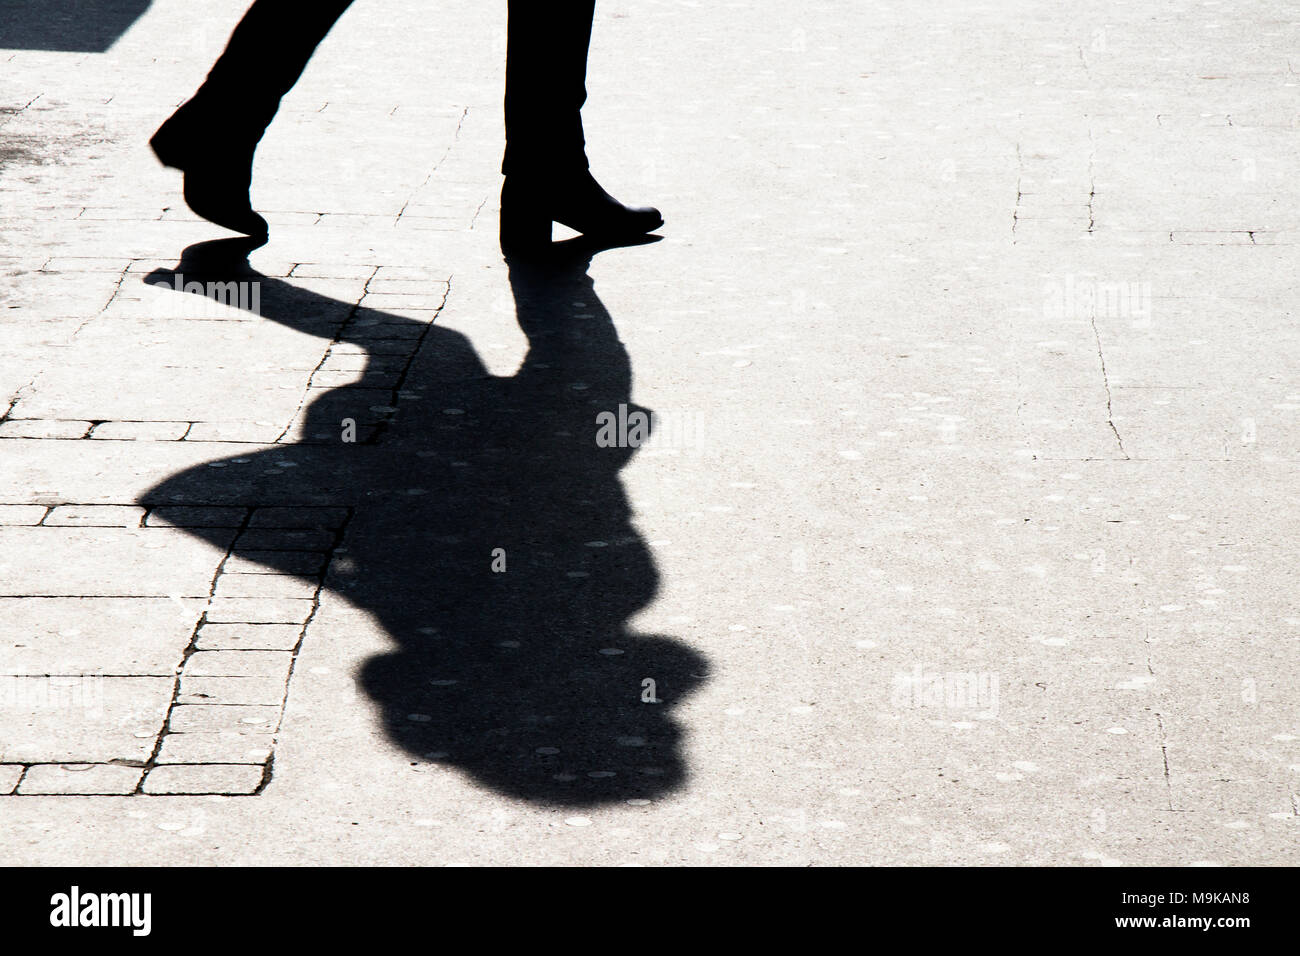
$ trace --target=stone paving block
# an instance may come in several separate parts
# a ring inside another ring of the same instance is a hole
[[[264,772],[261,766],[217,764],[199,764],[193,765],[176,764],[156,767],[150,771],[141,788],[144,794],[209,794],[242,795],[252,794],[261,784]]]
[[[416,343],[412,337],[398,338],[389,336],[365,334],[358,334],[355,338],[358,345],[362,346],[373,355],[382,357],[395,356],[409,356]],[[431,321],[433,313],[428,311],[417,320],[424,322]]]
[[[426,267],[382,264],[375,276],[376,280],[429,283],[434,282],[441,282],[445,284],[448,280],[448,276],[444,273],[439,273]]]
[[[367,293],[363,300],[358,316],[345,327],[346,337],[351,341],[358,341],[364,338],[385,339],[417,339],[425,329],[420,322],[402,320],[396,317],[412,310],[421,311],[435,311],[441,308],[443,301],[442,289],[414,294],[382,293]],[[382,310],[382,314],[377,314],[375,310]]]
[[[284,427],[273,424],[257,424],[237,422],[208,422],[196,421],[185,437],[186,442],[231,442],[255,444],[266,444],[273,443]]]
[[[348,372],[356,372],[370,370],[400,371],[404,367],[406,359],[402,356],[373,356],[363,352],[352,352],[342,351],[335,345],[320,366],[321,371]]]
[[[174,673],[207,602],[207,598],[56,598],[0,597],[0,674],[128,674],[168,676]]]
[[[89,437],[93,439],[124,441],[174,441],[182,439],[190,427],[190,422],[147,422],[107,421],[95,426]]]
[[[25,526],[37,525],[42,521],[49,509],[42,505],[0,505],[0,525]]]
[[[296,528],[284,529],[250,528],[239,535],[235,543],[235,548],[243,553],[250,550],[265,551],[306,551],[325,552],[334,545],[334,533],[330,531]]]
[[[232,650],[246,651],[259,650],[292,651],[297,645],[303,629],[298,625],[268,624],[228,624],[206,623],[197,632],[195,646],[199,651]]]
[[[287,679],[293,656],[288,653],[272,651],[251,651],[200,651],[192,654],[185,663],[183,676],[244,677],[258,677],[273,678],[282,682]]]
[[[25,769],[24,765],[12,765],[0,764],[0,795],[7,795],[13,793]]]
[[[219,576],[213,599],[238,598],[265,598],[310,600],[314,598],[319,586],[318,582],[287,575],[223,573]]]
[[[250,368],[246,365],[190,367],[126,363],[109,368],[90,363],[49,365],[23,395],[12,413],[15,418],[85,417],[100,420],[181,420],[197,422],[216,413],[227,421],[287,420],[297,409],[302,390],[280,371]],[[89,425],[75,434],[51,437],[83,437]],[[309,371],[301,371],[304,383]]]
[[[276,737],[268,734],[213,733],[174,733],[165,735],[156,762],[162,764],[250,764],[265,765],[272,752]]]
[[[121,795],[133,793],[137,788],[143,772],[140,767],[109,764],[42,764],[29,767],[17,791],[19,795]]]
[[[418,216],[404,215],[397,224],[397,228],[406,228],[419,230],[457,232],[463,232],[469,223],[463,218],[422,217]]]
[[[343,508],[320,508],[310,507],[288,508],[274,508],[262,507],[254,510],[249,522],[249,528],[304,529],[337,529],[347,520],[347,510]]]
[[[446,288],[445,282],[438,280],[397,279],[381,274],[367,283],[367,305],[372,305],[369,301],[369,296],[380,294],[409,295],[429,295],[436,292],[440,299]]]
[[[313,601],[277,598],[241,598],[219,597],[212,600],[206,612],[206,620],[213,623],[277,623],[304,624],[310,615],[313,607]]]
[[[210,310],[256,313],[261,306],[261,284],[247,283],[219,293],[221,301],[198,295],[152,290],[158,308],[171,307],[177,314],[160,323],[157,318],[100,317],[78,334],[75,349],[69,349],[66,361],[77,364],[93,355],[104,353],[121,341],[132,342],[132,363],[164,368],[248,367],[251,372],[282,371],[284,381],[292,380],[294,372],[308,372],[318,365],[328,345],[319,338],[275,322],[221,322],[215,331],[212,322],[177,320],[202,317]],[[224,301],[242,303],[239,308]]]
[[[311,575],[320,573],[325,564],[328,555],[324,552],[256,551],[245,551],[230,556],[223,567],[223,573],[260,574],[290,574]]]
[[[170,733],[193,733],[226,732],[245,734],[261,734],[274,733],[278,728],[281,708],[276,706],[178,704],[172,708],[167,728]]]
[[[147,451],[138,443],[82,441],[48,441],[16,438],[7,442],[0,458],[0,501],[18,504],[132,504],[157,484],[159,468],[170,474],[204,463],[212,457],[210,448],[179,442],[149,443]],[[158,504],[181,504],[187,502],[167,500],[151,502]]]
[[[286,679],[255,677],[228,677],[184,676],[181,681],[177,702],[185,704],[258,705],[281,705],[286,697]]]
[[[0,676],[0,718],[5,728],[5,738],[0,743],[0,760],[11,762],[36,762],[144,760],[153,749],[153,742],[169,705],[175,683],[174,677],[123,677],[90,674],[61,676]]]
[[[103,272],[124,273],[130,264],[130,260],[104,257],[77,257],[55,256],[46,261],[42,271],[49,272]]]
[[[320,218],[320,214],[306,212],[284,211],[266,210],[264,216],[269,224],[281,226],[312,225]]]
[[[294,278],[362,279],[367,279],[372,275],[376,267],[371,265],[359,264],[298,263],[289,275]]]
[[[366,297],[367,309],[381,310],[382,320],[360,320],[346,328],[346,336],[350,342],[363,345],[377,354],[395,354],[399,348],[395,343],[403,343],[400,348],[410,352],[435,318],[440,307],[440,300],[429,297],[385,295]]]
[[[312,374],[311,383],[313,387],[322,388],[331,388],[350,385],[361,381],[361,373],[346,371],[325,371],[319,370]]]
[[[43,524],[48,527],[62,526],[73,527],[123,527],[128,528],[140,526],[145,510],[139,506],[117,505],[61,505],[52,509]]]
[[[77,420],[38,419],[24,419],[12,418],[0,423],[0,438],[74,439],[83,439],[92,426],[92,422]]]
[[[210,545],[180,531],[161,528],[143,530],[122,528],[42,527],[0,527],[0,554],[23,554],[23,562],[0,566],[0,595],[141,596],[196,596],[208,594],[220,555]],[[70,552],[78,555],[76,562],[66,559]]]
[[[388,420],[399,410],[392,403],[393,397],[391,389],[368,388],[358,384],[329,389],[312,387],[307,390],[305,408],[310,408],[318,401],[322,400],[330,403],[330,407],[337,410],[340,423],[343,417],[354,418],[360,431],[362,426]],[[337,441],[341,436],[341,430],[331,429],[331,441]]]
[[[160,506],[153,509],[145,520],[146,527],[163,526],[186,528],[237,528],[242,525],[247,514],[247,509],[232,507],[176,506]]]

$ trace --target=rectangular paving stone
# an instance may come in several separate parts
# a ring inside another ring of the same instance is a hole
[[[290,575],[222,573],[218,578],[214,599],[237,598],[263,598],[312,600],[319,587],[319,582]]]
[[[164,737],[156,762],[162,764],[253,764],[264,765],[270,756],[274,746],[275,736],[268,734],[243,734],[227,732],[205,733],[171,733]]]
[[[260,677],[230,677],[184,676],[181,681],[177,703],[192,704],[252,705],[282,705],[286,695],[286,681],[282,678]]]
[[[287,678],[292,659],[291,653],[275,651],[228,651],[201,651],[191,654],[185,664],[183,675],[187,677],[194,676],[206,676],[223,677],[227,676],[275,678],[283,682]]]
[[[334,535],[331,531],[317,530],[287,530],[263,528],[250,528],[241,533],[234,544],[239,551],[256,550],[267,550],[314,551],[321,552],[329,550],[334,545]]]
[[[180,440],[190,428],[191,422],[146,422],[124,421],[105,421],[96,426],[90,434],[90,438],[100,440],[143,441],[171,441]]]
[[[416,340],[411,337],[400,338],[384,335],[376,335],[356,334],[355,339],[357,348],[376,356],[388,357],[393,356],[409,356],[417,345]],[[418,321],[429,322],[436,313],[422,310]]]
[[[160,366],[157,362],[115,363],[110,370],[94,363],[94,357],[85,355],[81,364],[52,363],[44,369],[15,406],[14,417],[26,419],[49,419],[56,418],[133,421],[166,420],[197,422],[217,410],[229,422],[286,421],[299,407],[301,390],[292,380],[300,376],[304,385],[310,371],[291,374],[276,370],[250,369],[248,363],[236,366]],[[64,424],[70,434],[50,437],[81,437],[90,429],[88,424],[78,432]],[[195,321],[195,326],[220,324]],[[201,350],[201,339],[193,346]]]
[[[443,289],[425,289],[416,294],[380,293],[367,293],[361,301],[361,307],[384,311],[403,312],[414,310],[425,311],[437,311],[442,305]],[[406,338],[417,337],[423,331],[417,323],[377,323],[371,326],[367,326],[364,319],[353,324],[358,329],[383,331],[375,333],[378,338]]]
[[[7,795],[13,793],[25,769],[24,765],[6,764],[0,764],[0,795]]]
[[[321,369],[313,373],[311,380],[311,386],[315,388],[332,388],[346,386],[360,382],[362,373],[354,371],[338,371]]]
[[[75,420],[27,419],[10,419],[0,423],[0,438],[72,439],[82,439],[92,427],[91,421]]]
[[[253,650],[281,650],[290,651],[297,646],[302,630],[299,625],[265,624],[228,624],[206,623],[198,631],[194,647],[201,651],[228,650],[248,651]]]
[[[310,600],[299,600],[272,598],[225,598],[213,598],[207,609],[206,620],[213,623],[275,623],[304,624],[311,613],[314,603]]]
[[[142,792],[150,794],[209,794],[242,795],[252,794],[261,784],[264,773],[263,767],[240,764],[176,764],[156,767],[151,770],[143,783]]]
[[[368,282],[366,287],[368,295],[384,293],[391,293],[401,295],[429,295],[435,292],[440,298],[445,290],[445,284],[440,280],[414,279],[400,279],[388,277],[382,270],[379,274]]]
[[[131,364],[172,368],[199,368],[207,366],[251,366],[258,374],[270,368],[279,369],[285,382],[291,382],[315,368],[325,354],[327,342],[280,323],[221,323],[220,334],[212,335],[211,323],[201,321],[207,311],[216,320],[237,309],[207,297],[150,289],[150,298],[157,315],[146,317],[101,317],[76,336],[76,353],[69,356],[69,362],[83,360],[87,355],[104,353],[125,341],[131,343]],[[229,286],[229,298],[250,309],[258,305],[261,286]],[[142,415],[136,416],[114,416],[114,420],[151,421],[162,419],[193,421],[189,416]]]
[[[208,595],[221,554],[208,542],[179,530],[160,528],[145,530],[121,528],[43,527],[0,527],[0,555],[22,555],[22,561],[0,562],[0,596],[173,596],[182,597]]]
[[[106,272],[121,273],[126,271],[130,264],[130,259],[124,259],[101,257],[86,257],[56,256],[49,259],[44,265],[42,272]]]
[[[343,373],[348,372],[354,373],[368,370],[399,371],[407,364],[404,356],[373,356],[363,351],[350,352],[341,350],[337,345],[330,352],[322,363],[319,370]]]
[[[281,710],[279,706],[178,704],[172,708],[167,729],[169,733],[187,733],[228,732],[244,734],[260,734],[273,733],[277,730]]]
[[[425,267],[413,266],[381,265],[376,275],[376,280],[410,281],[427,282],[447,282],[447,274],[439,274]]]
[[[258,444],[268,444],[273,442],[283,429],[280,425],[259,425],[242,422],[194,422],[184,440],[188,442],[224,442]]]
[[[47,677],[42,675],[0,675],[0,724],[5,732],[0,751],[6,761],[37,762],[106,762],[116,760],[145,760],[152,750],[172,698],[175,677],[124,677],[89,674]]]
[[[0,526],[8,525],[13,526],[30,526],[39,524],[43,519],[49,508],[43,505],[21,505],[5,504],[0,506]]]
[[[176,506],[158,506],[151,511],[145,521],[146,527],[165,526],[188,528],[236,528],[241,526],[247,513],[247,509],[236,507]]]
[[[249,529],[273,528],[278,529],[338,529],[347,518],[347,510],[343,508],[313,507],[298,507],[296,508],[256,508],[249,521]]]
[[[223,566],[223,573],[260,574],[300,574],[307,575],[319,573],[325,564],[327,557],[326,552],[252,551],[246,551],[240,554],[231,555]]]
[[[29,767],[17,791],[19,795],[122,795],[134,792],[139,783],[143,770],[139,767],[111,764],[68,765],[44,764]]]
[[[52,509],[44,522],[45,526],[94,527],[138,527],[145,512],[142,507],[131,505],[61,505]]]
[[[351,264],[341,263],[337,264],[321,263],[298,263],[289,275],[293,278],[364,279],[369,278],[374,272],[376,266],[363,264]]]
[[[170,676],[181,659],[207,602],[207,598],[51,598],[0,597],[0,674],[126,674]]]

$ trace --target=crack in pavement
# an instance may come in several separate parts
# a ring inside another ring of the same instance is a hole
[[[1112,394],[1109,382],[1099,331],[1096,322],[1095,309],[1090,315],[1090,320],[1096,343],[1106,397],[1107,423],[1115,437],[1120,451],[1126,461],[1131,458],[1126,450],[1122,439],[1113,420]]]

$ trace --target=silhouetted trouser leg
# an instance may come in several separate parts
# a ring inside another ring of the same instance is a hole
[[[236,27],[225,50],[194,97],[205,115],[222,124],[222,129],[254,134],[259,139],[278,110],[281,99],[295,84],[321,41],[353,0],[257,0]]]
[[[585,84],[595,0],[509,0],[505,109],[506,148],[502,171],[508,176],[523,173],[549,179],[556,174],[576,174],[587,168],[581,110],[587,95]]]

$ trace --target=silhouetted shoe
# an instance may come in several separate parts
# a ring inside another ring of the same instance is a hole
[[[213,223],[254,238],[265,238],[269,232],[266,221],[252,209],[249,194],[257,137],[231,137],[230,131],[214,124],[202,125],[187,102],[161,126],[149,142],[158,159],[166,166],[181,170],[184,175],[184,198],[190,209],[199,216]]]
[[[650,207],[629,207],[620,203],[607,193],[585,169],[576,176],[564,180],[523,178],[517,175],[507,176],[501,192],[500,240],[503,251],[524,251],[547,246],[551,240],[552,222],[559,222],[591,239],[607,242],[627,241],[642,236],[663,225],[663,218],[657,209]]]

